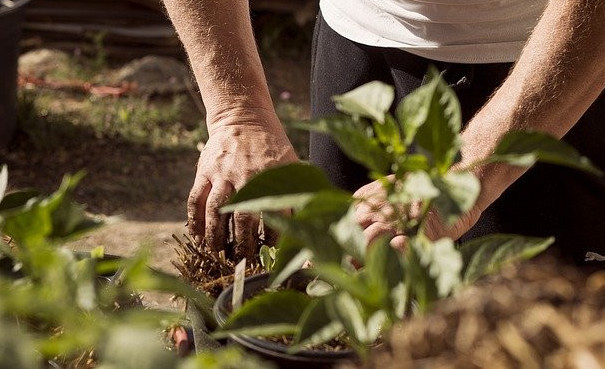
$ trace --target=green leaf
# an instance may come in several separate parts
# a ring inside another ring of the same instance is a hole
[[[303,207],[314,195],[314,193],[300,193],[298,194],[294,194],[274,196],[267,196],[256,199],[244,201],[224,206],[220,209],[221,213],[229,213],[237,211],[253,213],[254,212],[277,211],[291,209],[297,209]]]
[[[307,308],[301,317],[298,324],[299,330],[295,338],[295,344],[289,351],[293,354],[306,346],[312,346],[328,342],[338,336],[344,329],[343,325],[329,313],[329,305],[333,304],[334,296],[330,295],[325,297],[314,300]]]
[[[1,203],[3,199],[6,192],[6,190],[8,186],[8,172],[7,167],[6,165],[2,165],[0,169],[0,203]]]
[[[434,199],[433,205],[438,211],[441,217],[445,220],[447,225],[451,225],[455,223],[461,215],[469,211],[475,204],[481,189],[480,181],[470,172],[449,172],[439,179],[434,181],[434,183],[440,192],[439,196]]]
[[[367,276],[369,287],[372,291],[381,291],[381,295],[384,302],[388,297],[390,291],[403,281],[404,275],[404,271],[400,254],[390,246],[388,238],[380,238],[370,246],[363,274]]]
[[[96,247],[90,251],[90,257],[94,259],[103,259],[105,255],[105,250],[103,246],[98,246]]]
[[[349,293],[356,298],[361,300],[365,303],[373,306],[380,303],[376,296],[375,291],[370,290],[366,284],[360,278],[358,274],[350,274],[344,270],[338,265],[332,263],[330,264],[318,264],[314,266],[314,268],[309,270],[309,272],[314,274],[322,280],[331,284],[337,289],[345,291]]]
[[[394,99],[394,88],[391,86],[379,81],[374,81],[365,84],[342,95],[334,96],[333,99],[336,104],[336,108],[340,111],[355,116],[370,118],[379,122],[384,122],[385,114],[390,108]]]
[[[425,201],[433,199],[440,195],[439,189],[435,187],[431,178],[425,171],[417,171],[408,174],[405,179],[403,185],[403,192],[408,195],[411,201]]]
[[[11,210],[20,207],[25,206],[27,202],[41,194],[37,191],[29,190],[25,190],[23,191],[17,191],[6,194],[0,203],[0,212]]]
[[[233,346],[229,346],[218,350],[209,351],[209,350],[200,352],[178,365],[177,369],[235,369],[277,369],[273,363],[261,360],[251,354],[246,353],[239,349]]]
[[[367,340],[368,343],[372,343],[376,341],[380,336],[384,328],[388,323],[388,317],[387,313],[383,310],[379,310],[372,314],[369,318],[366,324]]]
[[[485,275],[497,272],[504,264],[518,260],[527,259],[531,258],[547,249],[554,242],[554,238],[539,238],[525,237],[516,235],[496,234],[475,239],[462,244],[459,249],[462,255],[464,263],[463,278],[464,283],[472,283],[481,277]]]
[[[229,204],[231,205],[246,202],[252,200],[260,200],[269,197],[278,197],[282,196],[281,201],[291,201],[295,200],[305,202],[305,196],[300,197],[302,195],[319,191],[334,189],[334,187],[323,172],[319,169],[308,164],[300,163],[294,163],[283,166],[269,169],[252,178],[247,184],[230,199]],[[233,211],[237,208],[233,206],[227,206],[222,209],[223,212]],[[288,205],[282,206],[281,204],[273,206],[279,206],[276,210],[285,209]],[[286,195],[295,195],[294,197],[284,196]],[[264,206],[270,206],[270,203]],[[249,204],[246,206],[253,206]]]
[[[306,308],[311,303],[311,299],[306,294],[291,290],[284,290],[280,291],[264,293],[246,301],[243,306],[230,316],[219,332],[214,335],[216,338],[225,337],[231,334],[262,335],[274,335],[291,334],[296,333],[297,324]]]
[[[333,305],[333,314],[335,314],[349,335],[356,340],[363,343],[372,343],[369,339],[366,325],[363,318],[364,313],[361,304],[346,292],[341,292],[335,297]]]
[[[330,294],[334,291],[334,287],[330,284],[317,278],[310,282],[309,282],[306,288],[306,294],[311,297],[322,297]]]
[[[432,157],[433,164],[441,173],[445,173],[452,165],[458,153],[461,143],[459,136],[461,125],[461,110],[459,102],[454,92],[441,77],[436,70],[432,69],[428,71],[431,78],[428,84],[413,92],[404,99],[398,108],[397,115],[402,125],[402,129],[405,135],[405,143],[409,145],[415,137],[417,144]]]
[[[565,166],[586,171],[599,176],[603,176],[603,172],[592,164],[589,159],[581,155],[572,147],[567,143],[545,133],[539,132],[515,131],[506,134],[501,140],[495,150],[493,155],[489,158],[489,162],[504,162],[513,165],[527,167],[532,165],[538,161],[553,164]]]
[[[337,222],[330,226],[330,232],[338,244],[350,255],[359,262],[363,263],[365,259],[366,247],[366,240],[362,230],[355,218],[355,208],[351,206],[346,215]]]
[[[386,148],[387,152],[391,152],[397,155],[403,155],[406,149],[401,136],[397,122],[391,115],[386,113],[384,122],[373,121],[373,126],[375,134],[378,139]]]
[[[155,369],[174,368],[177,362],[177,356],[165,349],[164,344],[154,330],[150,329],[146,329],[134,326],[127,326],[123,325],[115,328],[111,331],[102,354],[102,363],[98,369]]]
[[[296,125],[297,127],[330,135],[337,143],[342,150],[349,158],[358,163],[363,165],[372,171],[383,174],[388,172],[392,163],[392,156],[382,146],[377,138],[373,137],[373,130],[362,122],[354,120],[348,117],[339,116],[337,117],[320,119],[310,123],[300,123]]]
[[[283,233],[277,246],[279,251],[271,275],[270,282],[270,287],[274,288],[280,285],[297,270],[301,269],[305,262],[313,257],[313,253],[310,249],[305,249],[301,241],[294,237]]]
[[[270,271],[272,270],[275,262],[276,256],[276,250],[274,247],[270,247],[266,245],[264,245],[260,248],[259,252],[259,256],[261,264],[265,270]]]

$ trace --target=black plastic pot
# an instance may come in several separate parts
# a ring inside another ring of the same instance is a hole
[[[19,42],[21,38],[21,26],[24,16],[24,7],[30,0],[15,0],[13,6],[9,7],[0,5],[0,116],[0,147],[6,146],[12,138],[16,129],[17,119],[17,68],[19,52]]]
[[[229,339],[264,359],[274,362],[281,368],[287,369],[330,368],[341,362],[355,360],[356,356],[354,350],[346,350],[335,352],[331,352],[315,350],[303,350],[295,354],[288,354],[288,346],[278,343],[243,335],[231,335]],[[231,305],[233,286],[230,286],[219,295],[214,306],[213,313],[219,325],[223,325],[232,309]],[[268,286],[269,274],[265,273],[246,278],[244,288],[244,300],[248,299],[262,291]],[[304,291],[306,286],[310,280],[308,276],[300,272],[294,274],[285,284],[292,288]]]

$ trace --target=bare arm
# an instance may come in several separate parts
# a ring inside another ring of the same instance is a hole
[[[605,88],[605,0],[551,0],[510,75],[489,101],[469,123],[463,134],[462,162],[456,167],[465,168],[490,156],[501,138],[510,130],[539,130],[561,138],[572,128]],[[428,219],[427,233],[433,240],[446,236],[457,239],[469,230],[478,220],[483,211],[527,170],[521,168],[500,164],[480,167],[474,170],[482,184],[482,191],[475,207],[454,226],[446,229],[436,214]],[[385,233],[395,234],[388,222],[368,220],[381,218],[365,207],[359,207],[356,215],[365,229],[364,233],[370,241]],[[357,190],[358,197],[368,197],[382,190],[381,184],[374,182]],[[400,234],[391,240],[394,246],[403,247],[406,238]]]
[[[248,1],[236,0],[163,0],[167,10],[186,49],[207,110],[207,124],[210,138],[201,154],[198,164],[196,177],[188,203],[188,223],[190,232],[198,242],[204,237],[209,245],[218,250],[223,249],[227,241],[229,217],[219,214],[219,208],[234,191],[240,188],[254,174],[272,165],[298,160],[275,113],[254,39],[250,21]],[[258,220],[246,214],[235,214],[235,257],[251,257],[255,251],[255,242]]]
[[[464,142],[460,167],[464,167],[488,157],[494,150],[501,137],[510,130],[539,130],[561,138],[572,128],[605,88],[605,4],[605,0],[551,0],[532,34],[512,72],[490,100],[469,123],[462,135]],[[475,224],[483,211],[527,170],[522,168],[501,164],[492,164],[473,170],[482,183],[482,190],[475,207],[452,228],[445,230],[436,216],[430,221],[427,229],[434,239],[443,236],[459,238]]]
[[[572,128],[605,88],[605,0],[551,0],[510,75],[488,103],[471,121],[464,132],[463,162],[467,163],[487,157],[492,153],[499,139],[508,131],[526,129],[543,131],[560,138]],[[479,206],[483,209],[497,199],[504,190],[523,174],[525,170],[505,165],[494,165],[480,168],[477,172],[482,182],[484,190],[479,200]]]

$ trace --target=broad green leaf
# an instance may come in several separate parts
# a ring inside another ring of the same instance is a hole
[[[267,197],[273,197],[287,195],[296,195],[312,193],[317,191],[333,189],[334,187],[323,172],[319,169],[308,164],[300,163],[294,163],[287,165],[269,169],[255,176],[241,189],[230,199],[229,204],[231,205],[251,200],[255,200]],[[281,209],[288,206],[278,208]],[[285,199],[289,198],[284,196]]]
[[[402,280],[398,285],[391,289],[390,293],[390,297],[392,302],[394,315],[399,319],[403,319],[405,315],[406,311],[406,306],[409,299],[408,292],[406,288],[405,284]]]
[[[399,253],[389,245],[389,238],[380,238],[371,245],[366,260],[366,264],[363,273],[367,278],[370,289],[377,294],[379,293],[384,304],[388,299],[390,291],[403,281],[404,276],[404,272]]]
[[[215,337],[225,337],[231,334],[266,335],[272,335],[291,334],[295,333],[297,324],[306,308],[311,302],[311,298],[305,294],[291,290],[284,290],[266,293],[259,295],[245,302],[242,307],[232,314],[221,328],[221,330],[215,334]]]
[[[305,249],[301,241],[294,237],[282,232],[282,235],[278,243],[277,247],[279,251],[271,274],[270,282],[270,287],[273,288],[280,285],[297,270],[301,269],[305,262],[313,258],[313,253],[310,249]]]
[[[441,77],[436,70],[430,70],[431,79],[428,84],[413,92],[403,100],[398,110],[398,117],[402,125],[406,144],[411,143],[411,139],[415,139],[417,144],[429,153],[433,161],[433,165],[442,173],[446,173],[455,160],[461,145],[459,134],[461,127],[461,110],[459,102],[454,92]]]
[[[424,267],[428,268],[429,275],[436,280],[438,296],[443,297],[448,296],[460,283],[460,273],[462,269],[462,257],[459,251],[455,247],[454,242],[448,238],[442,238],[442,239],[426,244],[429,247],[424,247],[419,252],[420,262]]]
[[[139,327],[123,325],[115,328],[111,331],[104,349],[101,356],[102,358],[99,369],[162,369],[175,367],[177,360],[177,356],[165,349],[165,345],[155,331],[151,329],[144,329]]]
[[[394,88],[391,86],[379,81],[374,81],[365,84],[342,95],[334,96],[333,99],[336,104],[336,108],[340,111],[355,116],[370,118],[379,122],[384,122],[385,114],[390,108],[394,99]]]
[[[351,206],[345,216],[335,223],[330,226],[330,232],[339,245],[341,245],[345,251],[359,262],[363,263],[365,259],[366,247],[366,240],[362,230],[355,218],[355,208]]]
[[[330,135],[334,139],[345,154],[354,161],[377,173],[386,174],[390,169],[392,162],[392,156],[382,146],[377,138],[373,137],[373,130],[362,122],[354,120],[348,117],[339,116],[337,117],[320,119],[309,123],[301,123],[296,125],[300,128]]]
[[[372,314],[369,318],[366,324],[367,342],[375,342],[380,336],[383,330],[388,322],[388,317],[387,313],[383,310],[379,310]]]
[[[283,216],[265,214],[264,220],[273,228],[287,235],[287,241],[293,244],[300,249],[307,249],[311,251],[315,260],[319,261],[334,262],[340,262],[343,254],[343,250],[323,227],[327,224],[316,224],[318,220],[309,221],[290,218]],[[283,260],[276,267],[279,273],[280,268],[288,261]],[[287,256],[292,254],[284,254]]]
[[[396,173],[400,178],[404,174],[409,172],[422,171],[429,171],[430,167],[428,159],[425,155],[417,154],[410,154],[408,155],[398,156],[396,159],[397,162],[396,167]]]
[[[351,295],[346,292],[341,292],[333,299],[333,313],[337,316],[347,333],[353,338],[362,343],[373,343],[369,341],[367,329],[363,316],[364,316],[363,307]]]
[[[0,321],[0,369],[35,369],[40,368],[41,358],[34,345],[33,337],[23,334],[20,328],[14,323],[1,318]]]
[[[475,204],[481,189],[480,181],[470,172],[447,172],[441,179],[433,181],[441,193],[433,201],[433,205],[438,211],[441,217],[445,220],[448,225],[454,224],[462,214],[469,211]]]
[[[404,154],[406,149],[401,136],[397,122],[391,115],[386,113],[384,122],[373,121],[373,126],[375,134],[379,141],[385,146],[387,151],[399,156]]]
[[[308,272],[315,274],[322,280],[331,284],[337,289],[345,291],[349,293],[356,298],[361,300],[370,305],[376,305],[380,303],[375,291],[369,290],[367,285],[360,279],[358,274],[351,274],[342,269],[340,266],[332,263],[333,264],[320,264],[313,266],[315,267]]]
[[[545,250],[554,242],[554,238],[537,238],[503,234],[496,234],[475,239],[462,244],[459,249],[462,255],[464,263],[463,280],[466,283],[472,283],[481,277],[485,275],[497,272],[503,264],[519,260],[532,258]]]
[[[23,191],[17,191],[6,194],[0,203],[0,212],[9,210],[24,206],[33,198],[40,195],[39,191],[25,190]]]
[[[245,352],[233,346],[229,346],[218,350],[199,352],[178,365],[178,369],[260,369],[277,369],[273,363],[261,360],[251,354]]]
[[[221,213],[229,213],[237,211],[246,212],[279,211],[289,209],[297,209],[304,206],[314,195],[314,193],[300,193],[294,194],[272,196],[267,196],[251,200],[244,201],[225,206],[220,209]]]
[[[399,120],[404,137],[404,142],[407,147],[414,142],[418,129],[425,124],[428,118],[433,94],[435,89],[435,82],[430,84],[422,86],[411,93],[402,100],[398,106],[396,112],[397,119]]]
[[[3,164],[1,168],[0,166],[0,203],[1,203],[3,199],[6,192],[7,186],[8,188],[8,173],[7,166]]]
[[[411,201],[425,201],[433,199],[440,195],[439,189],[435,187],[431,178],[425,171],[417,171],[408,174],[403,183],[403,192],[408,195]]]
[[[260,248],[259,252],[259,256],[261,264],[265,270],[270,271],[272,270],[276,257],[276,250],[274,247],[270,247],[266,245],[264,245]]]
[[[334,287],[330,284],[317,278],[307,284],[306,291],[307,295],[311,297],[322,297],[330,294],[334,291]]]
[[[323,343],[328,342],[336,337],[342,332],[344,328],[339,320],[335,319],[329,312],[329,304],[333,304],[334,296],[327,296],[315,300],[310,304],[301,317],[298,324],[299,330],[295,338],[295,345],[288,351],[296,352],[308,345],[317,345]]]
[[[565,166],[586,171],[597,175],[602,176],[603,172],[592,164],[589,159],[580,155],[572,146],[545,133],[539,132],[515,131],[508,133],[502,138],[488,162],[504,162],[513,165],[528,167],[532,165],[538,161],[548,163]]]

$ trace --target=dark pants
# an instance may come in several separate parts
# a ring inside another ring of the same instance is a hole
[[[311,113],[314,118],[336,114],[331,97],[348,91],[370,81],[379,80],[396,86],[396,102],[400,100],[412,91],[420,86],[429,65],[434,65],[442,72],[447,82],[454,87],[461,103],[464,122],[468,122],[483,105],[507,76],[512,65],[508,63],[492,64],[461,64],[432,61],[400,50],[367,46],[353,42],[339,35],[328,26],[320,15],[317,22],[314,35],[311,80]],[[464,236],[463,240],[496,232],[521,234],[531,236],[555,236],[560,249],[580,262],[588,251],[605,254],[605,218],[602,214],[605,210],[605,181],[592,175],[566,168],[543,164],[538,164],[515,183],[493,204],[485,211],[477,225]],[[347,158],[330,138],[324,135],[312,133],[310,143],[310,161],[325,171],[334,184],[342,188],[353,191],[370,182],[365,169]],[[605,169],[605,94],[601,94],[599,98],[564,139],[589,158],[600,168]]]

